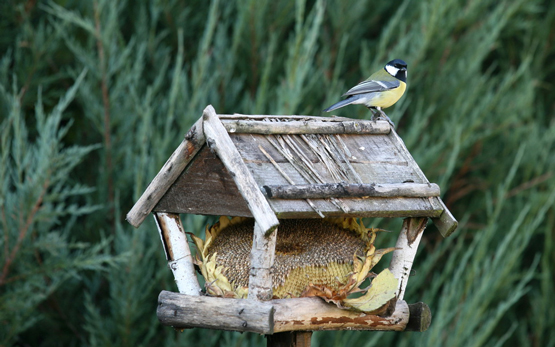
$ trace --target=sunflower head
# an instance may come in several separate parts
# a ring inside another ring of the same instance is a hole
[[[354,218],[326,218],[321,220],[317,219],[282,219],[278,227],[273,270],[273,298],[281,298],[311,296],[319,296],[340,306],[370,312],[365,308],[377,306],[365,304],[364,299],[357,298],[358,302],[350,306],[348,295],[355,292],[370,292],[359,287],[367,278],[376,276],[371,271],[383,255],[395,249],[391,248],[377,250],[374,245],[378,229],[366,228],[362,222]],[[206,281],[205,287],[208,294],[218,296],[240,298],[247,298],[250,263],[250,254],[253,240],[254,220],[250,218],[235,217],[231,219],[222,216],[218,222],[206,230],[205,240],[192,236],[198,250],[196,262]],[[397,285],[396,280],[389,277],[389,291]],[[389,296],[386,302],[393,298]]]

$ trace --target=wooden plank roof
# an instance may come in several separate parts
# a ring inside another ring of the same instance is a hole
[[[246,201],[245,194],[237,187],[236,180],[216,152],[226,157],[225,149],[214,150],[215,144],[207,142],[203,126],[204,119],[216,116],[226,131],[222,136],[229,136],[228,146],[234,146],[256,184],[263,191],[267,191],[272,187],[311,186],[320,192],[317,198],[277,198],[266,196],[267,202],[278,218],[316,218],[323,216],[392,217],[431,217],[445,237],[453,232],[457,223],[439,197],[437,185],[430,183],[409,152],[401,139],[386,121],[372,121],[333,117],[241,115],[217,115],[212,107],[208,106],[200,118],[127,216],[128,221],[135,226],[139,226],[149,212],[191,213],[196,214],[242,216],[252,217],[252,202]],[[322,187],[327,188],[331,183],[340,188],[346,186],[365,189],[363,194],[376,193],[371,196],[321,196]]]

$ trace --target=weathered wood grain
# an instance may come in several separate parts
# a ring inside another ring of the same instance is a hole
[[[360,198],[354,199],[341,199],[348,208],[350,212],[346,213],[330,202],[324,199],[313,199],[311,200],[319,212],[330,217],[361,217],[378,218],[421,217],[439,218],[443,211],[442,209],[435,209],[431,204],[428,198],[370,198],[364,199]],[[322,218],[305,200],[294,200],[272,199],[269,202],[279,219],[280,218]],[[178,202],[178,204],[170,209],[172,213],[202,214],[215,215],[225,215],[245,217],[253,217],[252,213],[247,209],[228,209],[204,208],[183,202]]]
[[[409,172],[393,171],[396,167],[402,166],[397,163],[377,163],[371,167],[366,164],[353,163],[352,166],[357,172],[363,184],[398,184],[407,183],[426,184],[429,182],[421,182]],[[247,167],[252,171],[255,179],[259,186],[270,185],[287,185],[288,181],[283,178],[282,174],[275,169],[271,163],[260,162],[254,163],[250,162],[246,162]],[[279,163],[281,170],[297,184],[311,184],[314,182],[308,182],[290,163]],[[331,176],[326,170],[325,165],[321,163],[313,163],[312,165],[326,183],[340,183],[334,181]],[[359,183],[357,182],[345,182],[348,183]]]
[[[250,256],[249,286],[248,299],[259,300],[263,301],[272,299],[272,293],[273,283],[271,271],[274,263],[276,240],[278,229],[274,229],[273,231],[266,235],[265,230],[255,221],[253,239],[253,244]]]
[[[158,203],[153,210],[163,212],[215,215],[242,216],[253,217],[244,198],[239,191],[232,177],[219,158],[206,147],[205,145],[191,163],[187,167]]]
[[[388,317],[369,315],[356,311],[341,309],[334,305],[324,302],[321,298],[312,297],[288,299],[276,299],[268,301],[259,301],[244,299],[233,299],[214,297],[185,295],[166,291],[162,291],[159,296],[157,315],[162,324],[172,326],[179,329],[194,327],[225,330],[246,331],[269,334],[292,331],[341,330],[365,330],[404,331],[410,319],[418,319],[417,315],[410,318],[409,306],[404,300],[397,300],[394,312]]]
[[[202,328],[248,332],[253,332],[261,334],[273,334],[274,305],[270,302],[264,302],[251,300],[201,296],[184,295],[163,290],[159,295],[157,313],[158,318],[162,324],[179,329],[186,328]]]
[[[275,122],[252,120],[236,120],[222,119],[222,123],[229,133],[273,134],[386,134],[390,132],[390,125],[386,122],[382,121],[352,120],[340,122],[304,121],[295,121]]]
[[[350,197],[423,197],[439,196],[440,192],[438,185],[430,183],[426,184],[405,183],[395,184],[358,184],[336,183],[327,183],[323,184],[285,185],[265,185],[262,187],[265,195],[272,199],[319,199],[333,197],[339,198]]]
[[[138,227],[144,220],[161,198],[180,175],[189,162],[193,159],[204,143],[205,139],[202,124],[203,121],[201,117],[192,127],[186,135],[185,138],[172,154],[132,208],[127,214],[126,219],[133,227]]]
[[[429,198],[351,198],[342,200],[349,212],[345,212],[329,201],[324,199],[311,199],[312,202],[319,211],[325,215],[331,217],[357,217],[390,218],[405,217],[409,216],[416,217],[439,217],[444,210],[434,208],[430,203]],[[303,200],[270,199],[269,202],[279,218],[319,218],[318,214]]]
[[[212,107],[207,107],[203,117],[204,121],[203,126],[207,142],[211,149],[215,151],[217,155],[227,168],[237,187],[248,205],[249,209],[262,230],[269,234],[279,223],[276,217],[249,170],[245,165],[242,158]]]
[[[352,168],[362,182],[348,182],[352,183],[400,183],[404,182],[421,183],[429,183],[426,178],[421,176],[411,168],[415,165],[413,158],[408,158],[402,155],[386,135],[342,135],[341,139],[350,155],[348,159]],[[259,146],[263,147],[269,154],[297,184],[314,183],[306,181],[272,144],[268,140],[265,135],[249,134],[232,134],[231,137],[240,153],[259,185],[276,184],[275,179],[281,176],[260,150]],[[299,149],[303,152],[307,159],[316,169],[327,183],[337,183],[328,171],[326,167],[312,151],[305,142],[295,135],[291,135]],[[281,181],[285,182],[282,177]]]
[[[201,291],[195,272],[191,253],[186,235],[182,224],[178,214],[159,213],[153,213],[154,217],[166,255],[166,259],[171,270],[180,293],[191,295],[199,295]]]
[[[274,305],[275,309],[274,320],[274,332],[295,331],[338,330],[371,330],[394,331],[403,331],[409,320],[409,308],[407,302],[400,300],[397,301],[394,312],[391,316],[385,317],[373,315],[368,315],[360,312],[341,309],[334,305],[326,303],[322,299],[311,297],[313,298],[280,299],[271,301]]]

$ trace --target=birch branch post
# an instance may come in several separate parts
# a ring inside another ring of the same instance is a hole
[[[172,272],[179,291],[179,293],[197,296],[201,293],[201,289],[196,276],[194,268],[193,261],[187,238],[182,224],[179,215],[167,213],[154,213],[154,217],[165,252],[168,265]]]
[[[403,223],[402,229],[399,235],[396,245],[396,249],[393,253],[389,268],[389,269],[399,281],[399,286],[396,295],[399,300],[403,299],[406,288],[414,260],[424,229],[426,228],[427,218],[406,218]]]

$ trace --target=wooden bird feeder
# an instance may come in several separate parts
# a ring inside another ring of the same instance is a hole
[[[424,303],[408,304],[403,298],[414,258],[429,217],[445,238],[457,228],[457,222],[442,202],[438,185],[429,182],[410,154],[403,142],[388,122],[331,117],[248,115],[219,115],[209,105],[127,215],[128,222],[137,228],[149,213],[153,213],[170,267],[174,275],[179,293],[163,291],[159,295],[158,317],[163,324],[179,328],[196,327],[258,333],[268,335],[268,345],[310,346],[310,332],[317,330],[356,330],[425,331],[432,320],[429,308]],[[398,280],[394,310],[386,316],[373,315],[339,308],[316,297],[272,299],[272,270],[279,219],[324,217],[372,217],[405,218],[388,268]],[[193,214],[253,217],[255,221],[247,299],[233,299],[203,295],[196,276],[187,238],[179,217],[180,213]]]

